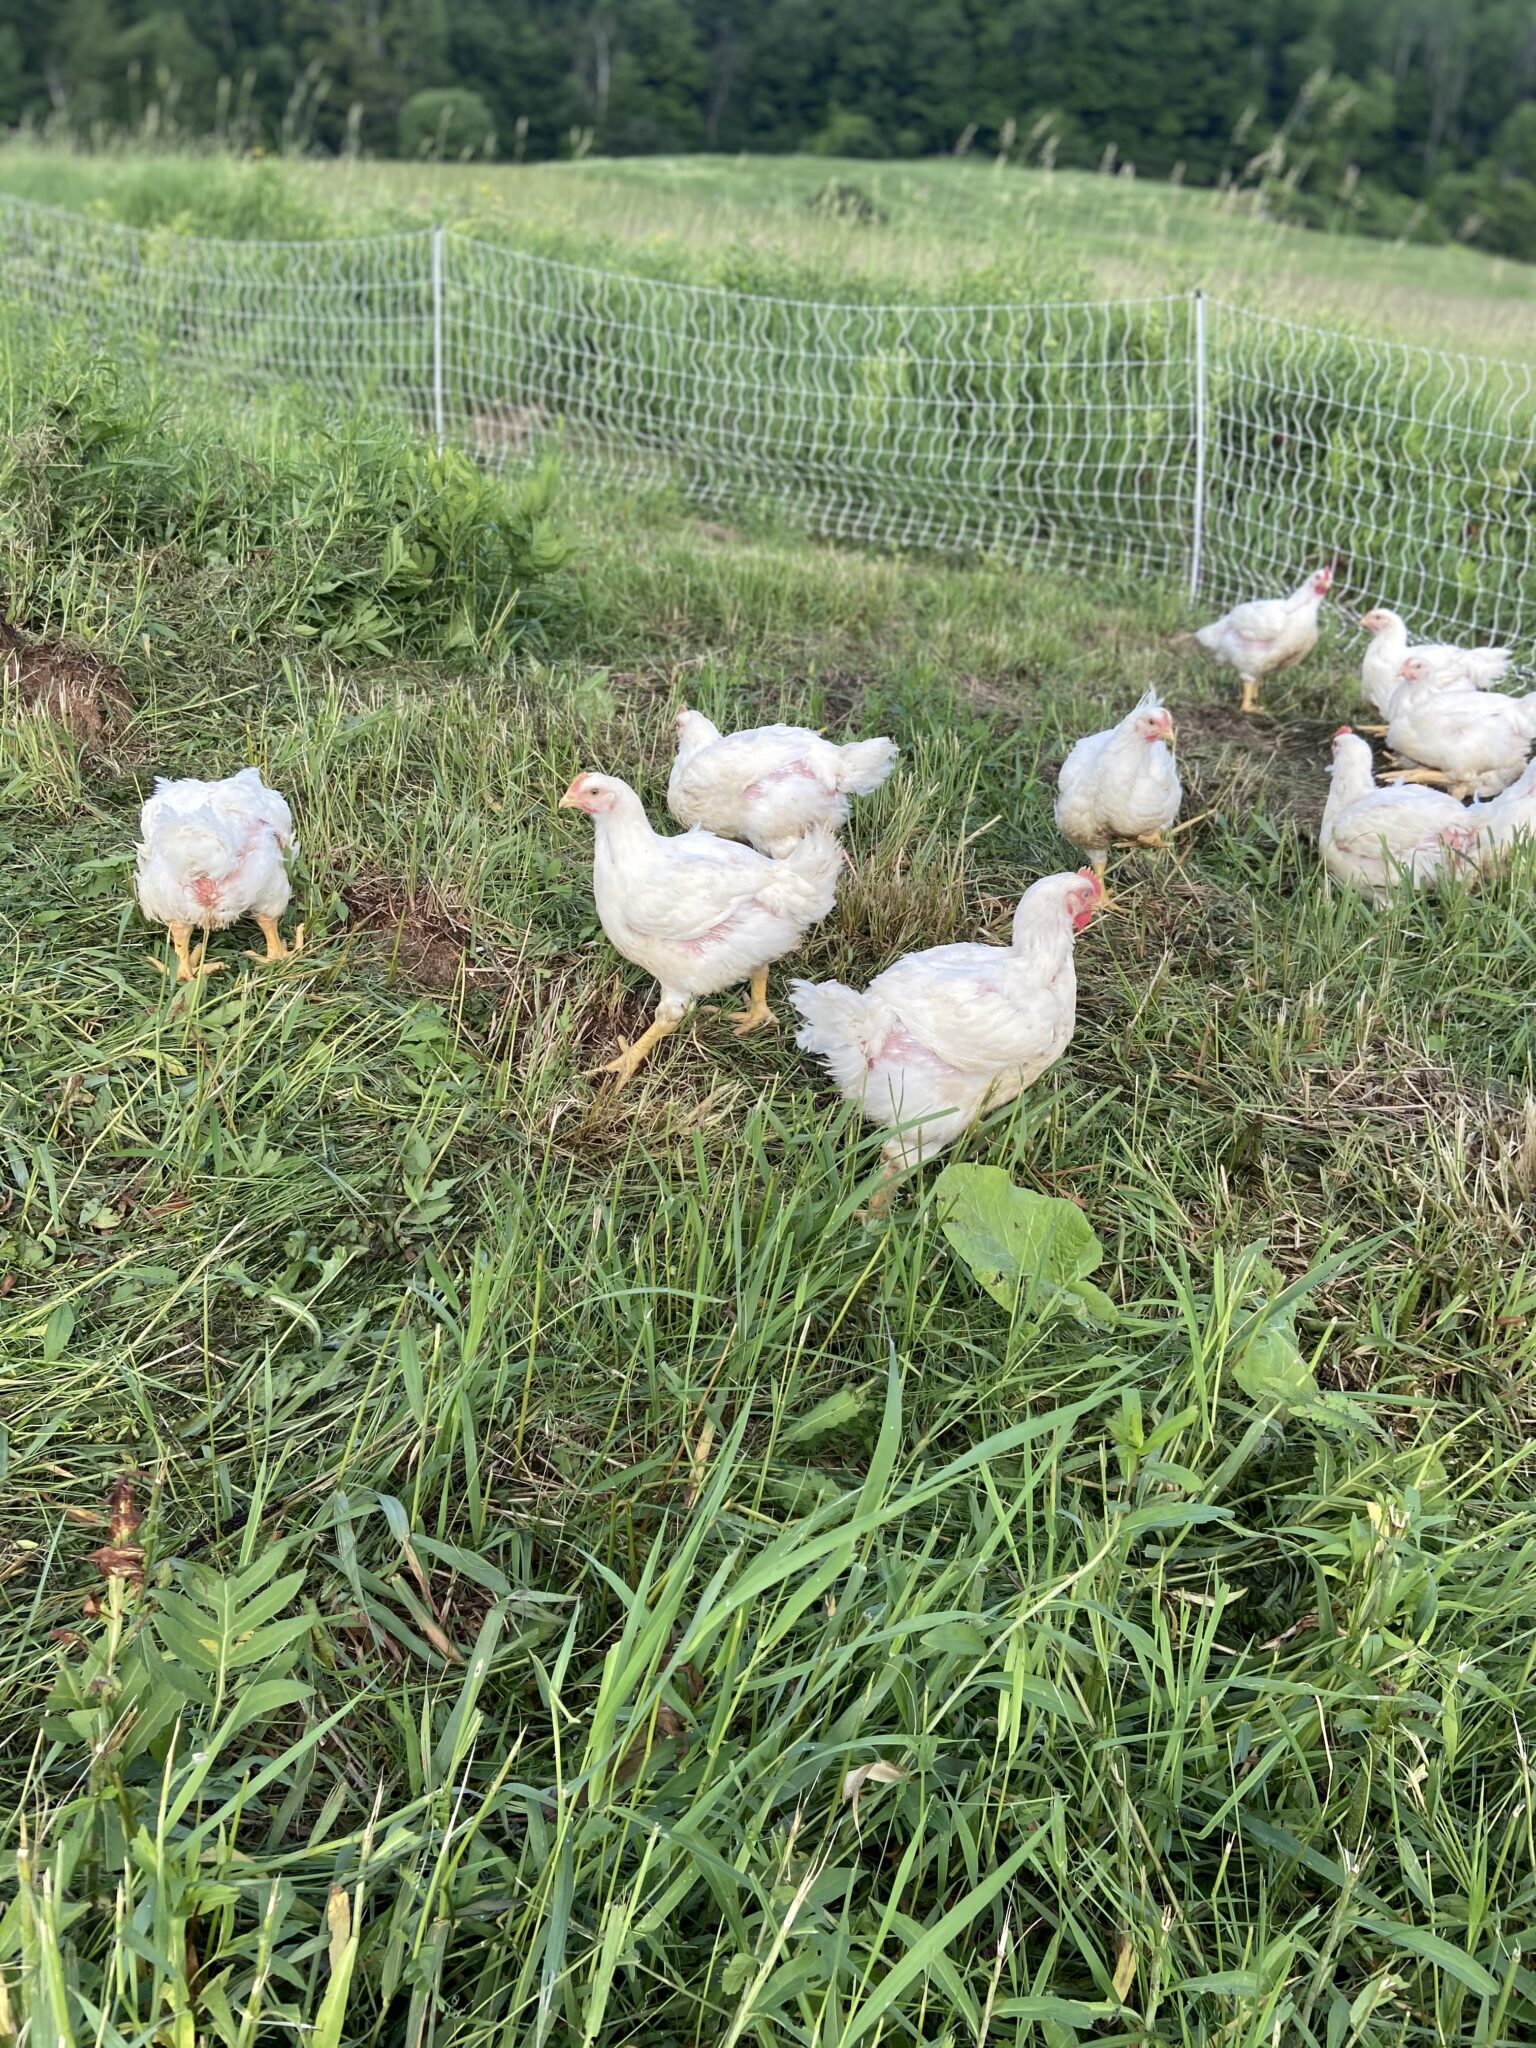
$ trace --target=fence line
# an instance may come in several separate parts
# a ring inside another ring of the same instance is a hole
[[[1191,532],[1189,594],[1192,601],[1199,596],[1202,575],[1205,509],[1205,480],[1208,424],[1208,370],[1206,302],[1204,292],[1197,289],[1194,294],[1195,352],[1194,445],[1194,478],[1191,514]]]
[[[215,241],[119,227],[0,196],[0,265],[13,311],[83,327],[97,345],[131,347],[241,395],[300,389],[331,405],[386,404],[436,440],[498,468],[529,464],[548,449],[598,480],[674,479],[699,505],[725,511],[765,502],[819,534],[887,545],[988,553],[1004,560],[1179,578],[1207,603],[1290,586],[1316,560],[1336,556],[1348,599],[1394,605],[1420,635],[1498,639],[1528,652],[1536,627],[1536,375],[1526,366],[1319,330],[1196,294],[1095,302],[873,305],[774,298],[587,267],[437,229],[308,243]]]

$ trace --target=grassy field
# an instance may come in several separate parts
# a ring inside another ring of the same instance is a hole
[[[1264,219],[1251,192],[1216,193],[1080,172],[1002,171],[969,160],[903,165],[786,159],[692,157],[495,168],[356,165],[350,174],[361,204],[370,193],[388,192],[425,214],[449,191],[505,234],[527,225],[572,238],[597,231],[639,252],[687,251],[686,261],[727,265],[744,254],[889,282],[893,290],[936,294],[981,272],[1025,285],[1029,297],[1151,295],[1200,287],[1290,316],[1485,354],[1531,355],[1536,268],[1459,248],[1429,248],[1313,234]],[[813,203],[834,179],[865,193],[886,218],[873,224],[824,218]]]
[[[1264,217],[1251,190],[1220,194],[1112,176],[993,167],[974,159],[886,165],[810,158],[643,158],[529,166],[254,163],[219,158],[78,156],[16,144],[0,153],[0,190],[130,222],[218,234],[305,236],[455,220],[475,232],[553,253],[761,290],[889,296],[1107,297],[1205,289],[1286,316],[1477,354],[1533,359],[1536,268],[1461,248],[1392,244],[1285,228]],[[872,221],[830,216],[814,204],[831,183],[854,186],[883,216]]]
[[[128,374],[14,350],[3,361],[0,572],[6,594],[0,1251],[1,1807],[17,1857],[0,1890],[0,2028],[39,2042],[832,2043],[1516,2044],[1536,2028],[1528,1713],[1535,1646],[1532,874],[1375,913],[1325,892],[1312,843],[1330,731],[1355,705],[1356,645],[1340,636],[1277,690],[1274,722],[1244,722],[1155,593],[817,548],[768,528],[697,523],[666,497],[507,501],[389,432],[165,411]],[[1079,941],[1079,1031],[1065,1061],[957,1149],[1089,1218],[1117,1320],[1099,1326],[985,1294],[945,1239],[928,1174],[879,1222],[860,1220],[876,1150],[785,1035],[740,1041],[705,1011],[616,1100],[583,1075],[645,1017],[650,992],[595,926],[587,824],[554,804],[580,767],[626,774],[659,817],[674,707],[684,695],[726,724],[784,716],[901,742],[894,782],[857,811],[841,903],[793,965],[861,981],[905,948],[1002,930],[1025,883],[1077,860],[1053,832],[1049,773],[1067,745],[1152,683],[1176,708],[1191,825],[1175,859],[1129,856],[1115,874],[1122,907]],[[263,971],[218,937],[219,976],[179,993],[130,896],[137,811],[155,773],[225,773],[251,760],[289,795],[298,822],[303,956]]]
[[[1185,617],[1159,592],[862,555],[547,480],[510,494],[380,427],[175,408],[134,374],[9,342],[0,363],[7,972],[0,982],[0,1389],[1,1809],[19,1856],[0,1896],[0,2031],[39,2041],[729,2042],[1517,2043],[1536,2024],[1536,1866],[1522,1718],[1536,1646],[1529,1458],[1536,1139],[1529,864],[1493,889],[1370,912],[1324,892],[1312,844],[1330,731],[1354,706],[1355,646],[1336,633],[1256,727],[1175,634]],[[795,969],[863,980],[905,948],[1003,930],[1027,880],[1070,863],[1049,815],[1053,763],[1153,681],[1176,707],[1191,826],[1176,860],[1127,859],[1116,913],[1079,942],[1079,1034],[1062,1066],[958,1149],[1088,1216],[1116,1319],[1096,1324],[983,1292],[943,1231],[930,1172],[883,1221],[862,1220],[877,1150],[785,1037],[739,1043],[706,1011],[616,1100],[586,1074],[644,1019],[650,992],[595,927],[588,826],[553,805],[578,767],[625,773],[659,813],[675,704],[898,737],[899,774],[855,819],[850,879]],[[450,214],[496,238],[763,289],[1070,293],[1212,286],[1271,305],[1495,348],[1525,319],[1532,274],[1487,259],[1282,234],[1205,195],[980,168],[700,162],[427,171],[11,154],[0,187],[151,226],[302,237]],[[267,972],[218,939],[223,974],[180,994],[130,900],[137,809],[155,773],[224,773],[253,759],[294,803],[306,953]],[[888,218],[861,228],[805,209],[831,175],[861,184]]]

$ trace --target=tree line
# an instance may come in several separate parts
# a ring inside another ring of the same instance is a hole
[[[1277,213],[1317,225],[1436,239],[1451,237],[1536,260],[1536,0],[781,0],[179,0],[0,1],[0,120],[94,134],[217,135],[239,146],[529,159],[588,153],[805,150],[841,157],[912,157],[973,148],[1023,161],[1262,188]]]

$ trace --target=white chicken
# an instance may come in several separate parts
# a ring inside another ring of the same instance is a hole
[[[809,729],[780,724],[724,735],[706,716],[685,706],[677,716],[677,752],[668,787],[668,808],[677,822],[745,841],[778,858],[815,826],[837,833],[847,821],[850,796],[873,793],[889,778],[898,750],[887,737],[838,745]]]
[[[177,954],[177,981],[185,983],[219,966],[206,960],[208,930],[225,928],[246,915],[255,919],[266,941],[265,961],[281,960],[302,949],[302,925],[291,948],[284,944],[277,922],[292,897],[285,857],[296,848],[290,807],[279,793],[265,785],[258,770],[251,766],[219,781],[156,778],[154,792],[142,806],[136,862],[136,895],[146,919],[167,925]],[[194,928],[205,934],[195,959],[190,950]]]
[[[1335,733],[1330,789],[1320,825],[1319,846],[1328,876],[1359,891],[1377,905],[1388,900],[1400,877],[1406,874],[1415,886],[1434,883],[1474,849],[1469,811],[1443,792],[1375,782],[1370,745],[1346,726]]]
[[[1440,643],[1421,643],[1410,650],[1405,621],[1393,611],[1379,607],[1365,614],[1360,624],[1372,637],[1362,658],[1361,677],[1364,696],[1383,717],[1390,716],[1393,698],[1400,685],[1402,664],[1410,655],[1429,664],[1442,687],[1462,683],[1477,689],[1490,688],[1504,676],[1512,657],[1509,649],[1493,647],[1468,649]]]
[[[1134,709],[1117,726],[1077,740],[1062,764],[1058,780],[1054,819],[1063,837],[1087,851],[1095,870],[1102,878],[1112,842],[1126,840],[1149,846],[1167,845],[1166,833],[1178,816],[1183,791],[1170,745],[1174,737],[1173,721],[1154,690],[1148,689]]]
[[[1307,578],[1288,598],[1251,601],[1238,605],[1217,620],[1199,629],[1194,637],[1204,647],[1238,671],[1242,685],[1242,711],[1259,711],[1259,690],[1262,679],[1297,664],[1313,651],[1317,641],[1319,607],[1333,580],[1333,568],[1326,565]]]
[[[1532,760],[1517,781],[1491,800],[1472,803],[1467,812],[1469,828],[1474,838],[1478,865],[1483,874],[1493,874],[1506,864],[1509,854],[1522,838],[1536,843],[1536,760]]]
[[[601,1069],[623,1087],[657,1043],[676,1029],[697,999],[750,979],[750,1007],[734,1015],[738,1035],[777,1021],[766,1000],[768,965],[793,950],[807,930],[832,910],[843,854],[829,831],[814,827],[779,861],[698,828],[674,837],[654,833],[637,794],[619,778],[585,772],[574,779],[559,803],[585,812],[594,820],[594,895],[600,921],[615,950],[656,977],[661,990],[653,1021],[642,1036]]]
[[[869,1119],[895,1131],[881,1151],[888,1177],[942,1150],[984,1112],[1013,1099],[1064,1054],[1075,1026],[1074,940],[1102,901],[1103,886],[1091,869],[1045,877],[1026,891],[1015,912],[1011,945],[952,944],[905,956],[883,972],[862,993],[838,982],[791,981],[790,999],[804,1022],[796,1043],[822,1059],[839,1091]]]
[[[1416,653],[1401,664],[1402,681],[1391,702],[1386,743],[1398,757],[1417,765],[1399,778],[1414,783],[1444,783],[1455,796],[1493,797],[1519,778],[1536,740],[1536,692],[1517,698],[1475,688],[1465,682],[1442,685],[1434,664]]]

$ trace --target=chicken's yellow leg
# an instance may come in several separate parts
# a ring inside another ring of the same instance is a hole
[[[267,948],[263,955],[247,949],[247,956],[266,964],[283,960],[302,952],[305,926],[299,925],[292,946],[285,945],[276,919],[258,915],[256,921],[263,934]]]
[[[1107,887],[1106,878],[1108,861],[1107,857],[1100,859],[1094,859],[1091,864],[1094,873],[1100,884],[1103,891],[1095,908],[1097,912],[1108,912],[1118,909],[1117,900]]]
[[[592,1071],[597,1074],[611,1074],[615,1076],[614,1088],[616,1093],[624,1087],[647,1057],[656,1044],[676,1030],[682,1019],[678,1016],[664,1018],[658,1015],[639,1039],[632,1044],[625,1044],[616,1058]]]
[[[1405,784],[1449,785],[1451,778],[1447,772],[1425,767],[1417,767],[1410,770],[1391,771],[1381,778],[1383,782]]]
[[[206,961],[206,933],[195,957],[191,951],[191,936],[193,928],[189,923],[177,921],[170,923],[168,928],[175,948],[178,965],[176,978],[179,983],[189,983],[204,974],[220,971],[222,963]]]
[[[749,1006],[745,1010],[727,1013],[735,1026],[735,1035],[742,1036],[766,1024],[777,1024],[777,1017],[767,1003],[766,996],[768,969],[766,965],[755,970],[751,977]]]
[[[1259,701],[1259,681],[1254,678],[1243,676],[1241,680],[1242,694],[1240,709],[1243,713],[1251,714],[1262,710]]]

